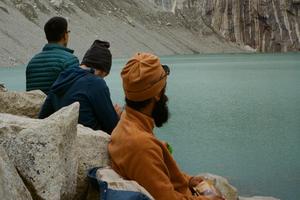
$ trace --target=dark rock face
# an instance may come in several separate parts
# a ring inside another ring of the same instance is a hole
[[[300,0],[186,0],[186,7],[197,7],[198,11],[206,25],[207,25],[222,36],[230,41],[238,43],[242,45],[248,45],[261,52],[275,52],[298,51],[300,50],[300,35],[299,31],[300,19]]]
[[[167,9],[170,11],[183,14],[185,18],[189,20],[188,24],[192,27],[203,22],[216,33],[229,41],[242,45],[247,45],[255,49],[260,52],[275,52],[300,51],[300,0],[172,0],[173,6],[167,6],[170,2],[166,0],[162,0],[158,2],[153,0],[149,0],[164,8],[172,7],[177,9]]]

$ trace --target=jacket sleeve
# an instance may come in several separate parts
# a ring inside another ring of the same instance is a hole
[[[40,110],[38,118],[41,119],[43,119],[49,116],[55,112],[55,110],[51,102],[51,98],[50,95],[48,95],[43,105],[42,106],[41,110]]]
[[[183,172],[182,173],[183,177],[184,176],[188,183],[189,183],[189,182],[192,177],[192,176],[189,175]]]
[[[140,184],[157,200],[164,200],[168,199],[177,200],[209,200],[203,196],[198,196],[186,195],[179,192],[175,190],[169,178],[168,173],[167,167],[164,162],[162,150],[158,146],[151,148],[144,148],[143,150],[137,151],[131,156],[132,158],[131,163],[127,167],[129,168],[128,172],[130,177],[131,177]]]
[[[90,100],[94,111],[98,121],[99,121],[102,130],[109,134],[111,134],[111,133],[117,124],[119,120],[119,118],[115,110],[111,100],[109,90],[107,86],[103,88],[96,90],[98,88],[94,86],[94,88],[90,90]]]

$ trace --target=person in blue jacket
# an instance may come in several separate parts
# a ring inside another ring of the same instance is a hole
[[[62,72],[52,86],[39,114],[39,118],[45,118],[61,108],[76,102],[80,102],[79,119],[78,123],[96,130],[102,130],[110,134],[117,124],[121,110],[118,105],[113,106],[110,96],[109,88],[103,78],[109,74],[111,68],[112,58],[110,50],[109,51],[110,44],[107,42],[96,40],[85,54],[80,66],[68,69]]]

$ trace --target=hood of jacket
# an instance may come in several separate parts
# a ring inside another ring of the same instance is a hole
[[[70,68],[62,72],[52,86],[50,92],[55,94],[59,96],[64,95],[68,89],[72,86],[74,82],[83,77],[87,75],[92,74],[92,70],[86,70],[79,67],[73,67],[75,68]]]

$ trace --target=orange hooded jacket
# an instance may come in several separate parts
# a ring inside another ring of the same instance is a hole
[[[152,118],[132,109],[127,106],[125,111],[124,111],[118,124],[112,133],[111,141],[108,147],[109,152],[112,162],[112,168],[118,173],[126,179],[134,180],[144,187],[156,200],[207,200],[207,198],[202,196],[193,196],[189,188],[188,184],[191,177],[181,172],[172,156],[164,143],[158,140],[153,134],[154,122]]]

